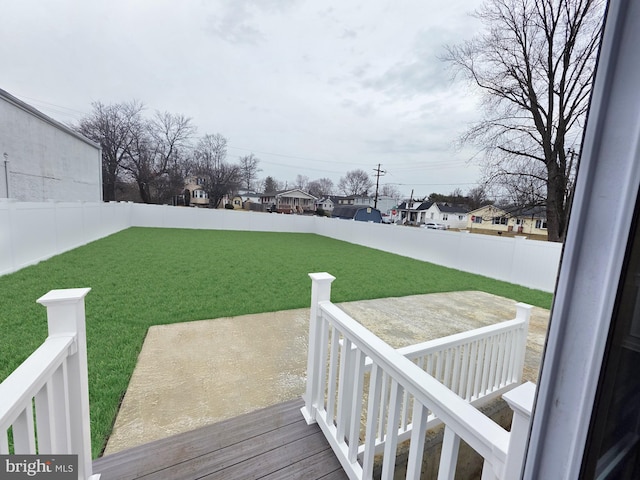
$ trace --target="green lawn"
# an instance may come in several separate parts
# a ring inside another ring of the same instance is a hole
[[[131,228],[9,275],[0,277],[0,353],[0,379],[6,378],[46,337],[46,310],[34,301],[52,288],[91,287],[86,303],[93,457],[100,454],[110,433],[122,397],[126,389],[148,327],[154,325],[306,307],[310,304],[310,272],[327,271],[336,277],[332,287],[332,300],[337,302],[448,291],[479,290],[546,308],[551,306],[551,294],[514,285],[311,234],[290,234],[224,231]]]

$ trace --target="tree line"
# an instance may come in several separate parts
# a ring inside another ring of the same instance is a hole
[[[208,134],[196,138],[197,129],[190,118],[183,115],[157,111],[149,117],[144,115],[145,105],[137,100],[106,105],[100,101],[92,103],[92,112],[72,127],[83,135],[101,145],[102,155],[103,201],[121,200],[126,190],[133,188],[141,201],[145,203],[170,203],[173,197],[183,191],[186,181],[195,177],[207,193],[212,207],[218,207],[223,198],[241,188],[263,192],[273,192],[290,188],[298,188],[319,198],[339,193],[346,195],[369,195],[374,184],[368,173],[360,168],[346,173],[335,186],[332,180],[325,177],[313,180],[299,173],[292,183],[279,181],[269,175],[261,181],[258,177],[260,160],[252,153],[239,157],[236,163],[228,161],[228,140],[220,133]],[[380,194],[400,198],[400,192],[392,184],[382,187]]]

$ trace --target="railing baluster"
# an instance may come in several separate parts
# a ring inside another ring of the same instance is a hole
[[[461,364],[461,346],[456,346],[454,350],[454,356],[453,373],[450,386],[451,390],[455,392],[456,394],[460,395],[459,387],[459,383]]]
[[[437,353],[436,362],[436,366],[435,375],[433,375],[436,379],[442,383],[442,379],[443,359],[443,352],[441,351]]]
[[[471,345],[470,353],[469,358],[469,363],[467,373],[467,381],[465,399],[470,402],[473,398],[473,390],[474,380],[475,368],[473,368],[477,361],[477,341],[474,341]]]
[[[480,389],[480,385],[482,377],[482,373],[484,360],[485,345],[486,343],[485,339],[483,339],[478,341],[477,358],[476,356],[474,378],[472,400],[479,398]]]
[[[55,419],[53,416],[53,405],[51,387],[51,382],[49,379],[36,395],[35,398],[36,423],[38,436],[37,440],[38,446],[38,453],[43,454],[47,454],[55,452],[52,448],[53,440],[53,433],[55,430]]]
[[[412,430],[407,467],[407,473],[406,478],[412,480],[419,480],[421,476],[422,465],[426,432],[426,420],[428,416],[428,409],[419,403],[414,401],[412,416]]]
[[[379,414],[382,402],[382,369],[378,366],[374,364],[371,371],[368,395],[368,399],[367,420],[365,434],[365,448],[363,458],[363,478],[368,479],[372,477],[375,454],[375,447],[377,436],[377,426]]]
[[[451,379],[452,373],[453,356],[455,349],[451,348],[445,350],[445,365],[443,381],[442,383],[446,385],[447,387],[451,389],[452,383]]]
[[[408,424],[410,420],[409,413],[409,406],[410,396],[408,392],[404,391],[401,410],[401,416],[399,430],[402,431],[406,431]]]
[[[508,340],[508,333],[504,332],[500,335],[499,349],[496,368],[496,384],[501,388],[504,384],[504,361],[506,344]]]
[[[394,476],[397,445],[398,428],[400,409],[401,387],[395,379],[391,379],[391,391],[389,403],[389,410],[386,430],[387,432],[385,441],[383,462],[381,480],[391,480]]]
[[[340,365],[338,394],[337,417],[337,436],[340,443],[344,442],[346,438],[347,428],[347,424],[351,408],[353,383],[352,350],[352,343],[348,338],[343,337],[342,347],[340,351]]]
[[[488,387],[489,391],[493,391],[498,389],[498,385],[496,385],[496,376],[497,362],[498,354],[500,346],[500,335],[496,335],[492,337],[492,345],[490,365],[493,367],[490,370],[488,381]]]
[[[329,379],[327,391],[327,422],[332,423],[334,422],[336,398],[337,394],[337,379],[338,365],[340,334],[335,325],[333,325],[331,336],[330,367],[329,365]]]
[[[438,472],[438,480],[454,480],[460,441],[460,437],[449,426],[445,426]]]
[[[52,387],[51,391],[52,409],[52,415],[55,425],[54,434],[52,440],[52,448],[55,448],[55,452],[71,454],[70,423],[70,416],[68,400],[65,389],[68,382],[66,359],[54,373],[51,380]]]
[[[488,389],[488,382],[491,369],[491,357],[493,345],[493,337],[487,338],[485,343],[484,358],[481,383],[480,387],[479,396],[483,396],[487,393]]]
[[[380,442],[383,441],[386,434],[386,424],[388,409],[388,401],[390,393],[389,390],[389,378],[387,373],[383,371],[381,384],[382,386],[381,403],[379,415],[378,426],[378,432],[377,437]]]
[[[353,393],[351,405],[351,414],[348,437],[349,441],[348,459],[352,464],[356,461],[360,443],[359,439],[362,413],[364,374],[364,368],[365,356],[361,349],[357,349],[354,356],[354,371],[355,381],[353,385]]]
[[[318,387],[314,401],[316,407],[324,411],[326,405],[325,397],[327,385],[327,369],[329,337],[329,322],[320,315],[321,322],[320,331],[320,340],[319,344],[320,352],[319,358],[320,358],[317,372],[318,374]]]
[[[513,377],[514,367],[513,363],[515,360],[517,352],[517,347],[515,346],[516,338],[516,332],[511,332],[511,340],[509,343],[509,353],[507,369],[507,381],[512,383]]]
[[[0,426],[0,454],[4,455],[9,454],[9,449],[8,438],[7,429],[3,427]]]
[[[16,454],[36,454],[36,449],[34,429],[33,408],[32,404],[30,401],[26,408],[22,410],[13,425],[13,434],[14,450]]]

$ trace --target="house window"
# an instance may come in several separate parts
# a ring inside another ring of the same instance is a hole
[[[448,220],[448,214],[443,214],[442,216],[442,220],[444,221]]]
[[[464,219],[464,215],[459,215],[458,217],[459,221],[465,220]]]
[[[434,215],[433,211],[430,215],[430,218],[433,219],[434,219]]]
[[[507,225],[508,220],[507,219],[506,217],[493,217],[492,220],[492,224],[495,225]]]
[[[521,226],[519,225],[523,225],[524,221],[523,220],[518,218],[517,220],[516,218],[516,225]]]
[[[537,220],[536,221],[535,228],[538,229],[547,229],[547,220],[545,219],[539,219]]]
[[[472,219],[473,223],[481,224],[483,220],[482,217],[483,216],[473,216]]]

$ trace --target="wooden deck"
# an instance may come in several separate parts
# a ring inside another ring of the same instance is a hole
[[[339,480],[348,479],[317,424],[308,426],[299,410],[303,405],[302,400],[294,400],[276,405],[222,422],[153,442],[97,459],[93,463],[93,472],[101,474],[101,480],[152,479],[178,480],[183,479],[310,479]]]

